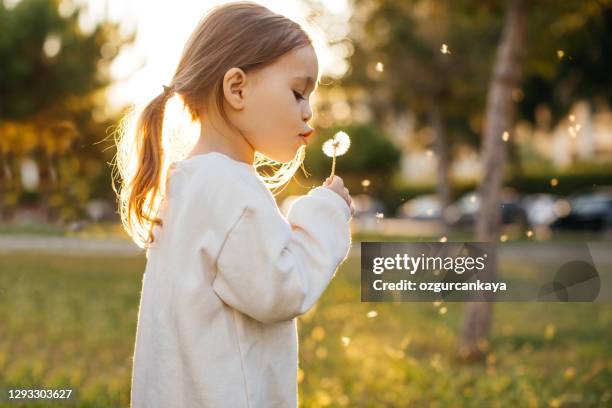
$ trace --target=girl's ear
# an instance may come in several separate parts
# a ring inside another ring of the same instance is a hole
[[[223,92],[226,100],[234,109],[239,110],[243,109],[244,105],[244,91],[247,78],[245,72],[239,68],[233,67],[226,72],[223,79]]]

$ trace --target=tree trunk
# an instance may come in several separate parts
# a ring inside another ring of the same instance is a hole
[[[483,177],[479,187],[481,206],[476,223],[476,240],[480,242],[499,242],[501,211],[500,199],[505,165],[507,160],[507,144],[502,137],[505,131],[511,133],[515,110],[511,91],[519,84],[522,61],[522,47],[526,36],[527,0],[512,0],[507,11],[502,35],[498,48],[492,76],[490,80],[487,97],[483,130],[482,164]],[[486,354],[488,347],[488,336],[491,324],[492,302],[472,302],[466,304],[463,329],[459,347],[459,356],[466,360],[480,359]],[[495,278],[497,271],[497,253],[488,254],[489,275],[486,279]]]
[[[434,150],[436,158],[437,169],[436,176],[437,179],[436,188],[437,195],[441,205],[442,225],[442,235],[448,235],[449,231],[449,225],[445,215],[447,209],[450,202],[450,182],[449,178],[450,156],[445,120],[442,115],[439,98],[432,96],[430,102],[429,112],[430,120],[434,135]]]

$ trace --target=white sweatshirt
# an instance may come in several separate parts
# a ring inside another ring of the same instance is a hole
[[[165,224],[154,229],[155,241],[148,251],[138,316],[132,376],[131,403],[132,408],[211,407],[297,407],[298,342],[295,318],[309,310],[329,284],[338,266],[347,256],[351,241],[349,227],[350,209],[342,198],[327,187],[317,187],[294,202],[286,218],[281,214],[272,196],[252,166],[216,152],[200,155],[175,163],[168,177],[168,189],[159,214]]]

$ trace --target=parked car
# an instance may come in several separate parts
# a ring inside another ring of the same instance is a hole
[[[466,194],[449,206],[447,213],[447,218],[452,224],[459,225],[469,225],[475,222],[477,215],[480,210],[481,202],[478,192],[473,191]],[[501,216],[503,224],[527,224],[527,216],[525,211],[521,205],[520,195],[513,189],[503,189],[501,196]]]
[[[568,197],[569,205],[569,211],[563,216],[558,218],[551,226],[554,229],[561,229],[582,230],[601,231],[612,227],[612,186],[608,187],[602,187],[586,192],[573,195]]]
[[[385,208],[381,201],[369,195],[365,194],[359,194],[352,196],[354,207],[355,205],[355,211],[354,218],[376,218],[376,215],[380,213],[384,213]]]
[[[405,218],[417,220],[437,220],[441,219],[442,213],[442,207],[440,201],[436,195],[430,194],[432,195],[425,195],[417,197],[407,201],[398,208],[397,215],[400,218]]]
[[[533,194],[524,197],[521,201],[521,204],[526,214],[527,220],[530,226],[536,228],[540,226],[548,226],[558,219],[559,215],[563,215],[563,209],[566,201],[558,196],[550,194]]]

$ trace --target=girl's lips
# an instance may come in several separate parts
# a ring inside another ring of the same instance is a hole
[[[303,133],[300,133],[300,137],[301,136],[306,138],[312,134],[314,130],[312,129],[308,131]]]

